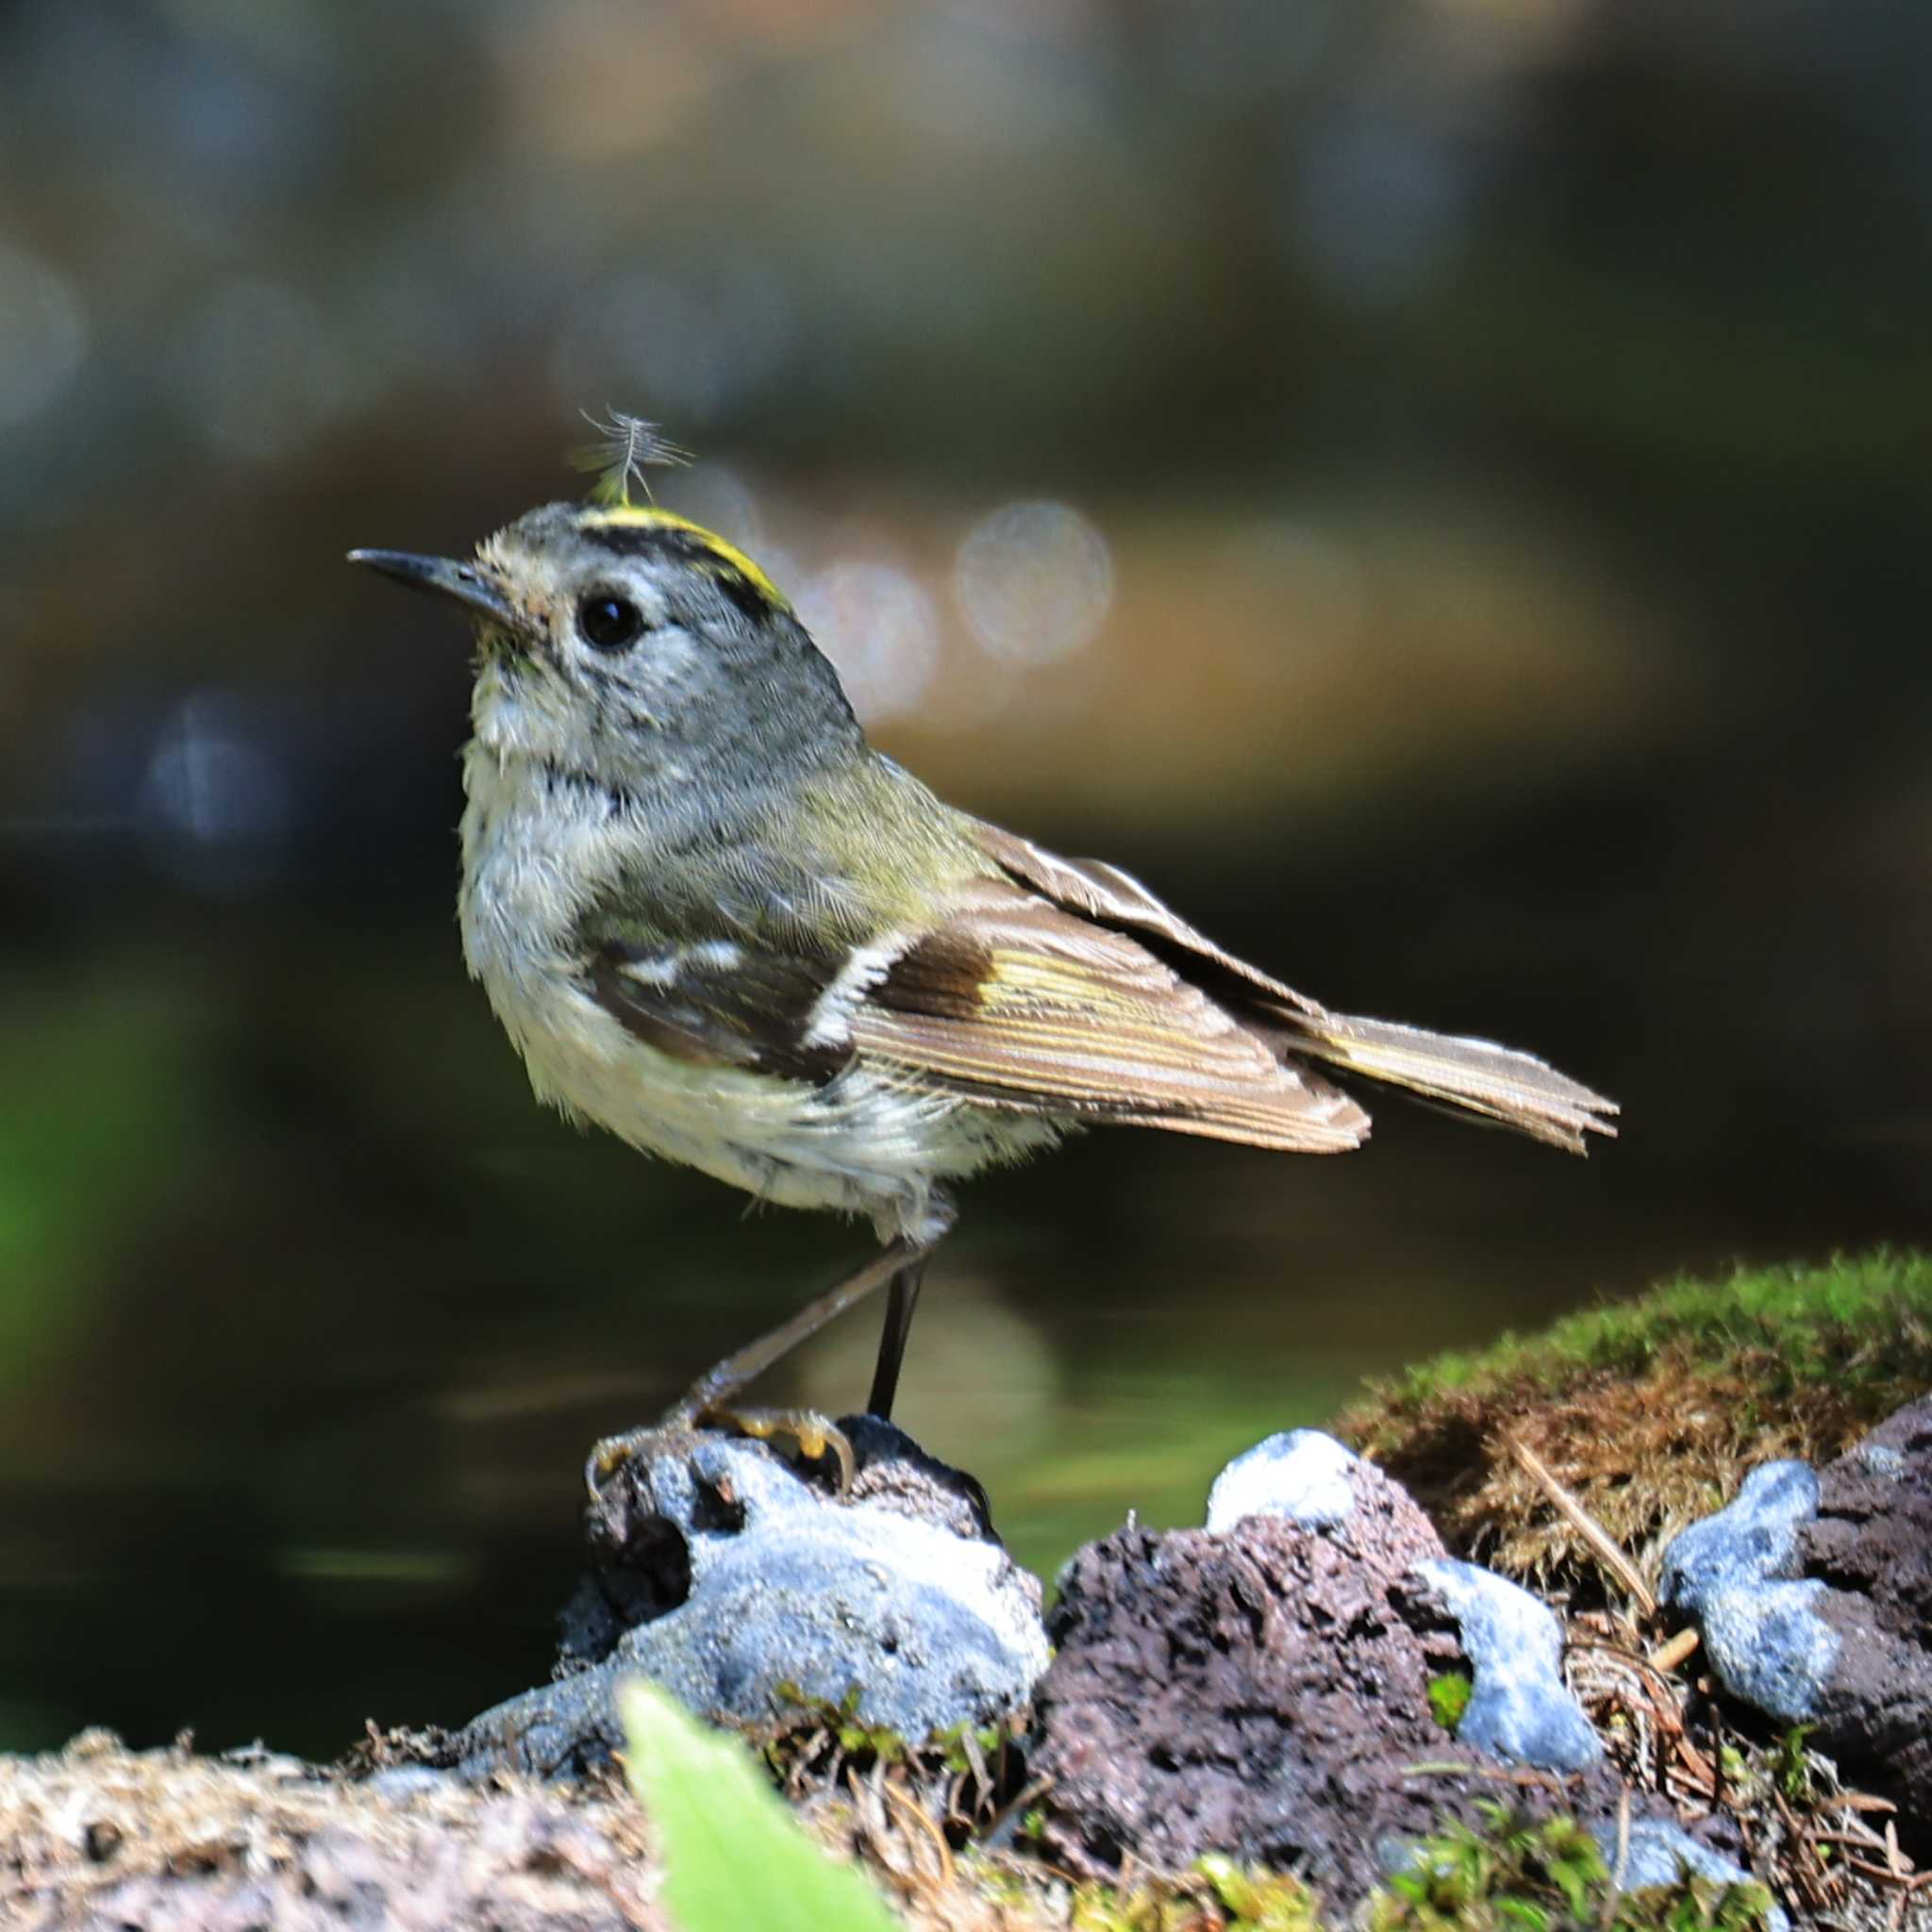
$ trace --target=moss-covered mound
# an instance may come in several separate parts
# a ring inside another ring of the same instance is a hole
[[[1745,1469],[1776,1456],[1826,1460],[1903,1403],[1932,1388],[1932,1256],[1884,1252],[1820,1266],[1741,1270],[1724,1282],[1675,1281],[1639,1299],[1569,1317],[1536,1338],[1507,1337],[1482,1353],[1443,1356],[1381,1386],[1339,1419],[1337,1430],[1405,1485],[1453,1546],[1516,1574],[1544,1579],[1592,1564],[1582,1541],[1510,1446],[1527,1448],[1619,1544],[1648,1561],[1668,1534],[1728,1498]]]

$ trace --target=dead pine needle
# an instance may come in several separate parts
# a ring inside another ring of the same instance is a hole
[[[1614,1575],[1645,1616],[1655,1616],[1658,1607],[1655,1597],[1633,1562],[1534,1452],[1515,1436],[1506,1437],[1507,1448],[1527,1475],[1541,1487],[1555,1508],[1585,1542],[1607,1571]]]
[[[956,1882],[956,1868],[953,1854],[942,1831],[924,1807],[894,1784],[886,1781],[880,1788],[883,1796],[912,1826],[929,1840],[936,1852],[941,1885],[950,1887]]]

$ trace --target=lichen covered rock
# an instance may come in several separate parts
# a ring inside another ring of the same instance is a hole
[[[1799,1529],[1818,1508],[1819,1478],[1802,1462],[1780,1460],[1754,1469],[1730,1505],[1681,1532],[1666,1549],[1662,1569],[1662,1602],[1697,1621],[1711,1665],[1730,1693],[1788,1724],[1812,1719],[1840,1647],[1838,1634],[1820,1613],[1824,1585],[1794,1576]]]
[[[1318,1526],[1339,1522],[1354,1507],[1354,1473],[1362,1466],[1360,1458],[1331,1436],[1318,1430],[1304,1428],[1274,1434],[1228,1463],[1214,1481],[1208,1499],[1206,1528],[1217,1534],[1228,1531],[1249,1515],[1264,1514]]]
[[[1820,1473],[1789,1461],[1755,1470],[1730,1506],[1678,1536],[1665,1554],[1666,1599],[1696,1621],[1713,1669],[1727,1692],[1782,1723],[1812,1724],[1811,1742],[1873,1789],[1899,1804],[1901,1832],[1923,1848],[1932,1822],[1932,1396],[1906,1406]]]
[[[1456,1732],[1458,1740],[1509,1763],[1579,1773],[1597,1765],[1604,1747],[1580,1705],[1562,1680],[1562,1632],[1552,1610],[1521,1587],[1477,1565],[1440,1558],[1418,1565],[1418,1578],[1439,1597],[1457,1626],[1461,1647],[1474,1669],[1473,1690]]]
[[[1024,1704],[1048,1656],[1037,1580],[1014,1565],[990,1529],[976,1483],[929,1457],[891,1425],[862,1417],[846,1423],[859,1467],[846,1496],[803,1475],[758,1442],[701,1432],[655,1445],[616,1471],[592,1503],[588,1531],[596,1563],[565,1615],[562,1678],[483,1713],[460,1734],[460,1762],[473,1774],[505,1767],[549,1776],[605,1761],[622,1738],[612,1692],[625,1675],[649,1676],[699,1713],[756,1724],[787,1713],[799,1699],[837,1706],[851,1697],[861,1719],[915,1740],[962,1722],[986,1723]]]

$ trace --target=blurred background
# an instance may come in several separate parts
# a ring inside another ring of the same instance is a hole
[[[965,806],[1131,868],[1216,936],[1334,1004],[1526,1044],[1623,1100],[1626,1137],[1585,1164],[1385,1101],[1367,1154],[1318,1162],[1120,1131],[978,1184],[928,1283],[900,1420],[986,1481],[1019,1555],[1043,1572],[1123,1516],[1191,1521],[1219,1461],[1269,1429],[1322,1419],[1368,1374],[1686,1269],[1932,1236],[1932,660],[1924,650],[1932,396],[1932,15],[1905,0],[451,0],[375,9],[304,0],[24,1],[0,13],[0,1746],[49,1746],[85,1724],[333,1754],[362,1723],[451,1723],[541,1677],[575,1564],[581,1457],[867,1251],[864,1230],[774,1212],[544,1115],[461,964],[453,915],[466,645],[451,618],[342,564],[352,543],[458,552],[535,502],[579,491],[580,410],[647,413],[701,454],[658,494],[749,548],[797,597],[882,743]],[[765,1390],[839,1410],[862,1398],[875,1329],[858,1315]]]

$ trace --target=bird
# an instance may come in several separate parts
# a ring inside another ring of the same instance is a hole
[[[1370,1116],[1344,1085],[1360,1076],[1579,1154],[1591,1134],[1614,1134],[1615,1103],[1523,1051],[1334,1010],[1214,943],[1124,869],[1057,853],[951,804],[870,743],[836,673],[777,586],[742,549],[683,516],[625,499],[542,505],[487,537],[469,559],[362,548],[350,560],[454,602],[475,627],[475,675],[463,777],[458,910],[464,957],[543,1101],[650,1154],[701,1170],[765,1202],[865,1217],[880,1250],[825,1292],[696,1379],[658,1431],[720,1427],[788,1441],[806,1460],[833,1456],[849,1482],[850,1441],[816,1410],[756,1408],[738,1400],[756,1376],[843,1309],[883,1289],[887,1306],[867,1410],[890,1418],[928,1256],[955,1223],[957,1185],[988,1167],[1027,1158],[1089,1125],[1132,1125],[1294,1154],[1343,1154],[1368,1139]],[[610,1438],[590,1458],[592,1490],[632,1449]]]

